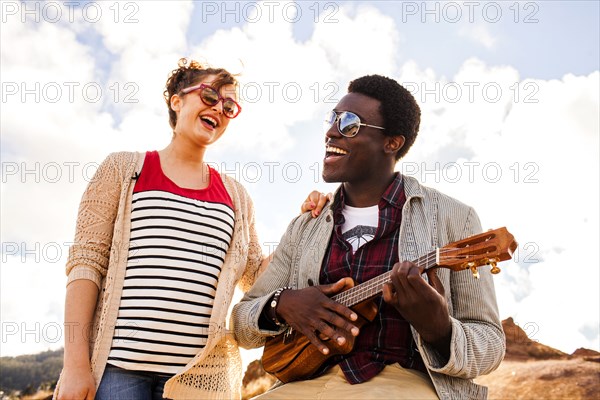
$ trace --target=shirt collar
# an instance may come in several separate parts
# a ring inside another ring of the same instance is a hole
[[[395,177],[382,196],[382,200],[386,202],[396,208],[401,208],[403,205],[402,196],[401,195],[404,189],[404,184],[403,175],[396,171]],[[382,205],[380,200],[380,209]]]
[[[384,192],[379,203],[379,208],[385,207],[385,203],[397,208],[401,208],[404,202],[402,200],[400,195],[404,189],[404,182],[403,175],[396,171],[394,179]],[[343,208],[344,202],[344,194],[343,185],[340,185],[336,191],[332,207],[334,212]]]

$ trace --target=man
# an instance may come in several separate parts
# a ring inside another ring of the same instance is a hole
[[[323,177],[326,182],[342,182],[332,201],[315,220],[304,214],[292,221],[275,252],[272,263],[232,312],[232,324],[240,346],[248,348],[262,347],[267,337],[294,330],[305,336],[326,356],[334,345],[354,344],[351,353],[329,357],[313,374],[298,381],[277,386],[262,396],[275,399],[317,398],[321,399],[410,398],[487,398],[487,388],[474,384],[471,379],[496,369],[505,354],[505,340],[500,321],[489,267],[479,268],[480,279],[474,279],[470,271],[455,272],[445,269],[430,270],[425,274],[411,261],[447,244],[481,232],[480,222],[473,209],[433,189],[422,186],[413,178],[395,172],[395,165],[414,143],[420,125],[420,110],[411,94],[394,80],[374,74],[351,81],[348,91],[327,118]],[[383,286],[383,295],[375,298],[377,313],[372,321],[359,328],[357,312],[329,298],[353,285],[390,271],[390,281]]]

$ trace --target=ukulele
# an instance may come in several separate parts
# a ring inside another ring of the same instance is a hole
[[[437,249],[413,261],[423,273],[432,268],[447,268],[453,271],[471,270],[475,278],[479,278],[478,268],[484,265],[490,265],[493,275],[501,271],[496,264],[501,261],[509,260],[517,247],[517,243],[505,227],[504,227],[469,237]],[[323,354],[303,335],[290,328],[285,332],[267,339],[264,348],[262,359],[263,369],[285,383],[306,379],[313,375],[328,358],[338,354],[347,354],[353,349],[354,337],[340,346],[334,341],[327,339],[329,354]],[[352,309],[358,316],[358,320],[353,323],[360,328],[375,318],[378,309],[372,299],[381,293],[383,285],[390,281],[391,270],[374,278],[334,295],[332,299]]]

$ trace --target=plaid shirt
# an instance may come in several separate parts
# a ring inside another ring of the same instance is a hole
[[[333,283],[344,277],[351,276],[356,283],[361,283],[389,271],[398,260],[398,240],[403,206],[406,200],[403,184],[402,175],[398,173],[393,181],[383,194],[378,204],[379,210],[378,225],[374,238],[362,246],[353,255],[352,246],[342,237],[341,228],[345,220],[342,211],[344,203],[344,194],[342,189],[334,203],[334,233],[331,237],[330,243],[321,268],[320,279],[321,284]],[[360,334],[356,339],[354,349],[348,354],[331,357],[322,370],[336,364],[340,366],[347,380],[352,384],[365,382],[378,374],[388,364],[399,363],[402,367],[415,369],[426,373],[426,368],[420,355],[416,350],[409,324],[394,307],[386,303],[380,294],[374,300],[378,307],[379,312],[373,321],[363,326]]]

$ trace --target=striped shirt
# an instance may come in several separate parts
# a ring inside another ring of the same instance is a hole
[[[159,154],[155,151],[146,153],[144,165],[135,185],[133,195],[131,221],[131,236],[123,290],[108,363],[125,369],[149,371],[167,374],[174,374],[188,363],[206,343],[210,329],[209,322],[220,272],[232,237],[234,225],[234,215],[232,202],[217,171],[209,167],[210,183],[206,189],[198,190],[181,188],[164,175],[160,166]]]

